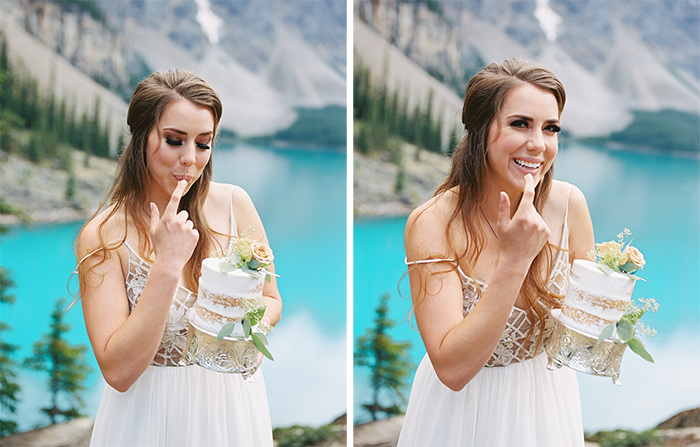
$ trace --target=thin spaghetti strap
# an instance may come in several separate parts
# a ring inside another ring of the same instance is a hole
[[[572,188],[572,184],[569,184],[569,189],[568,189],[566,206],[565,211],[565,216],[564,223],[566,226],[566,224],[568,220],[568,211],[569,207],[570,195]]]
[[[404,260],[405,265],[409,266],[414,265],[423,264],[427,264],[439,262],[446,262],[455,263],[455,261],[451,259],[431,259],[412,261],[408,261],[406,257]]]
[[[233,203],[234,199],[234,192],[235,188],[232,186],[231,190],[230,203],[230,230],[229,234],[232,236],[229,239],[228,250],[230,251],[233,247],[233,238],[238,236],[234,213]]]

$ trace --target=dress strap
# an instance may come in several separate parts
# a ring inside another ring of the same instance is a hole
[[[408,261],[406,257],[404,260],[405,265],[409,266],[414,265],[423,264],[427,264],[439,262],[449,262],[454,264],[455,262],[454,260],[450,259],[431,259],[412,261]]]
[[[236,222],[235,221],[233,203],[234,197],[233,199],[235,189],[232,185],[231,191],[230,204],[230,233],[231,237],[229,238],[228,251],[232,250],[233,246],[233,241],[232,237],[238,237]]]
[[[565,216],[564,223],[566,226],[568,219],[568,213],[570,198],[570,196],[573,184],[569,184],[569,189],[568,189],[566,206],[565,211]]]

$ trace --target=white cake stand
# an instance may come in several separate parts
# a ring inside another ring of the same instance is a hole
[[[627,344],[618,339],[609,338],[599,343],[596,337],[570,327],[561,321],[561,309],[555,309],[550,312],[555,326],[551,338],[547,344],[545,350],[549,358],[547,366],[548,370],[555,370],[561,367],[566,366],[576,371],[597,376],[611,377],[616,386],[622,385],[619,379],[621,362]]]
[[[254,373],[258,366],[258,351],[253,342],[240,337],[226,337],[218,341],[216,334],[201,328],[189,321],[188,332],[182,362],[186,365],[195,364],[213,371],[228,373],[241,373],[244,379],[252,382]]]

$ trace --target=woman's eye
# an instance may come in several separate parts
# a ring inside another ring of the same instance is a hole
[[[209,144],[203,143],[197,143],[197,146],[201,149],[209,150],[210,148]]]
[[[511,123],[512,128],[513,127],[518,128],[526,128],[528,127],[528,123],[526,121],[522,120],[516,120]]]
[[[545,129],[550,132],[555,133],[559,133],[561,130],[560,126],[556,125],[550,125],[545,128]]]
[[[168,145],[175,146],[180,146],[184,143],[180,140],[174,139],[166,137],[166,139],[165,140]]]

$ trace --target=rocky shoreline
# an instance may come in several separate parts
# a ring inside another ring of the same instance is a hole
[[[66,198],[69,176],[68,170],[60,169],[56,162],[34,163],[18,155],[2,153],[0,157],[0,198],[13,208],[20,211],[20,215],[10,214],[0,214],[0,224],[11,225],[27,223],[58,223],[85,220],[94,214],[112,183],[116,165],[115,161],[91,156],[86,160],[85,153],[73,151],[72,160],[75,183],[73,198]]]
[[[353,208],[355,217],[395,217],[406,216],[419,205],[431,198],[436,188],[443,182],[449,170],[451,159],[444,155],[421,150],[417,157],[415,145],[403,144],[400,157],[403,161],[404,178],[402,191],[397,191],[396,186],[400,168],[397,163],[392,162],[388,153],[376,153],[365,155],[355,151],[353,155]]]

